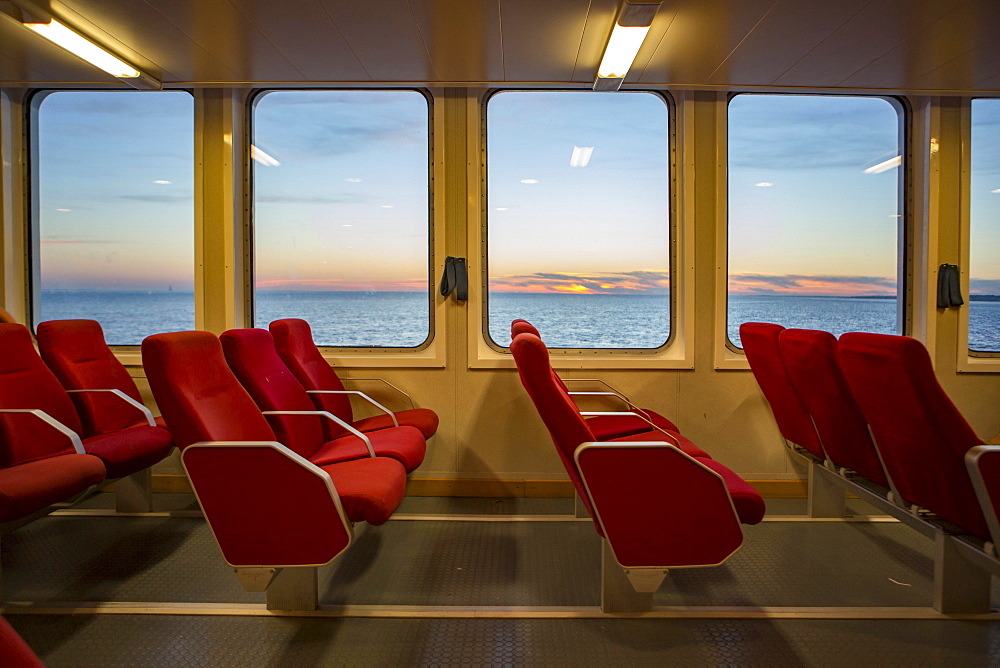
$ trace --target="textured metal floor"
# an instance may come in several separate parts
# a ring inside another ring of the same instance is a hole
[[[973,622],[945,621],[647,620],[366,619],[260,618],[115,616],[52,616],[14,615],[8,619],[51,668],[105,666],[414,666],[419,665],[460,666],[585,666],[662,665],[684,666],[990,666],[1000,657],[1000,626]]]
[[[7,605],[5,615],[50,666],[199,665],[252,666],[289,665],[541,664],[813,665],[1000,665],[1000,621],[853,619],[513,619],[453,618],[441,612],[455,606],[566,609],[599,605],[599,542],[590,521],[461,521],[456,518],[390,522],[381,527],[358,526],[354,545],[320,574],[321,605],[439,607],[433,618],[266,617],[262,610],[243,616],[129,614],[136,604],[222,604],[260,609],[264,594],[243,592],[226,566],[203,519],[189,516],[132,517],[60,515],[41,519],[0,540],[5,602],[25,602],[42,613],[25,614],[17,605]],[[899,523],[777,521],[746,528],[746,545],[722,567],[673,571],[655,598],[656,606],[694,606],[743,611],[746,618],[763,609],[831,607],[927,610],[932,600],[930,542]],[[407,499],[399,512],[419,515],[469,513],[484,516],[569,514],[572,499]],[[76,603],[93,606],[102,601],[126,606],[125,614],[49,614],[45,611]],[[157,500],[157,509],[191,514],[191,499],[172,494]],[[794,500],[769,505],[778,515],[793,515],[805,506]],[[108,494],[83,504],[98,511],[109,506]]]

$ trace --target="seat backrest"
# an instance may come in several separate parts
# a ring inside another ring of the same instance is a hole
[[[762,392],[770,405],[780,432],[785,439],[805,449],[815,456],[822,459],[824,455],[817,435],[806,409],[797,395],[785,369],[779,350],[779,335],[785,328],[777,324],[749,322],[740,325],[740,336],[747,360]]]
[[[313,339],[310,326],[305,320],[290,318],[273,321],[269,327],[278,355],[302,386],[307,390],[324,390],[343,391],[345,388],[337,374],[321,354]],[[349,423],[354,421],[349,395],[326,395],[314,395],[316,405]]]
[[[40,409],[76,433],[81,433],[80,420],[69,396],[35,350],[29,330],[21,324],[1,323],[0,328],[0,409]],[[0,413],[0,467],[7,467],[56,455],[73,453],[74,449],[67,437],[33,416],[24,414]]]
[[[540,338],[540,335],[537,329],[530,322],[519,318],[512,321],[511,326],[511,336],[512,340],[521,333],[531,333]]]
[[[315,406],[299,382],[292,374],[277,354],[271,334],[264,329],[232,329],[219,336],[225,358],[231,370],[262,411],[316,411]],[[324,443],[323,418],[319,416],[269,416],[268,421],[275,433],[277,440],[307,459]]]
[[[226,364],[220,342],[214,334],[200,330],[149,335],[142,343],[142,357],[144,369],[156,402],[173,435],[175,444],[181,449],[199,441],[275,441],[274,434],[260,410]]]
[[[65,389],[118,389],[141,404],[141,396],[132,377],[106,344],[102,328],[96,320],[49,320],[38,325],[36,335],[40,355]],[[112,394],[102,393],[74,393],[70,395],[79,413],[85,436],[119,431],[140,422],[143,416],[134,408]]]
[[[812,418],[824,452],[835,465],[848,468],[883,486],[889,484],[869,432],[867,424],[856,403],[839,366],[837,340],[831,333],[819,330],[787,329],[779,334],[779,348],[785,369],[799,398]]]
[[[530,333],[523,333],[514,338],[509,348],[517,365],[521,381],[552,438],[558,453],[570,478],[592,517],[596,517],[577,471],[574,455],[580,443],[596,441],[586,422],[550,365],[548,350],[539,337]]]
[[[861,411],[870,426],[889,476],[904,500],[921,506],[989,541],[989,532],[964,461],[967,450],[982,443],[938,383],[927,351],[919,341],[903,336],[863,333],[848,333],[841,336],[839,344],[841,365],[846,379]]]

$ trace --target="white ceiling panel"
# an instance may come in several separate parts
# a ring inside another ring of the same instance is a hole
[[[642,83],[666,83],[699,85],[707,83],[709,78],[776,4],[776,0],[743,0],[737,3],[726,0],[689,0],[681,5],[641,75]]]
[[[504,79],[504,61],[500,20],[500,0],[482,0],[474,3],[463,0],[410,0],[409,4],[438,80],[456,82],[500,81]]]
[[[294,3],[276,2],[272,0],[230,0],[263,37],[269,41],[297,71],[301,79],[316,81],[367,81],[371,78],[327,13],[317,0],[306,0]]]

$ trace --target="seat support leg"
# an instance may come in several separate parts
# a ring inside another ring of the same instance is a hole
[[[934,609],[941,613],[968,614],[986,613],[990,611],[991,573],[979,567],[963,557],[956,547],[954,537],[939,531],[935,534],[934,573]]]
[[[317,568],[312,566],[280,568],[266,589],[266,606],[268,610],[309,611],[316,610],[318,606]]]
[[[629,612],[646,612],[652,610],[652,602],[653,592],[637,592],[622,566],[618,564],[608,541],[605,538],[602,542],[602,572],[601,595],[601,610],[606,613]]]
[[[846,510],[846,491],[836,478],[836,474],[830,471],[817,462],[810,462],[808,472],[808,485],[807,516],[814,518],[841,518],[845,516]]]
[[[116,511],[120,513],[144,513],[152,511],[151,469],[148,468],[115,481]]]
[[[575,492],[574,497],[574,514],[576,518],[590,518],[590,515],[579,494]]]

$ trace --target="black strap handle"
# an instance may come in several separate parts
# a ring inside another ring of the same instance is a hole
[[[456,300],[461,301],[466,301],[468,296],[468,274],[465,258],[448,256],[445,260],[445,264],[440,285],[440,292],[442,296],[446,297],[454,291]]]
[[[957,307],[964,304],[960,288],[960,275],[958,266],[951,264],[942,264],[939,268],[938,282],[937,307],[942,308]]]

